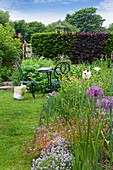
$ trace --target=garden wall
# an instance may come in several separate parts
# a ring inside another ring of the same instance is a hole
[[[57,55],[65,55],[69,56],[72,62],[75,63],[81,61],[87,61],[87,59],[90,63],[94,60],[101,57],[99,56],[102,54],[106,55],[107,54],[110,58],[110,54],[113,49],[113,35],[107,32],[103,32],[85,33],[67,33],[63,32],[65,33],[37,33],[33,34],[31,40],[31,44],[33,48],[33,51],[35,55],[44,56],[45,58],[49,58],[53,59],[57,57],[59,56]]]

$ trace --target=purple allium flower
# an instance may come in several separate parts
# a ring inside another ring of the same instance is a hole
[[[102,101],[102,108],[106,110],[107,111],[109,111],[110,107],[110,101],[111,103],[111,110],[113,107],[113,96],[110,100],[110,97],[108,97]]]
[[[94,86],[90,87],[86,93],[86,94],[88,98],[101,99],[104,97],[104,93],[102,89],[98,86]]]

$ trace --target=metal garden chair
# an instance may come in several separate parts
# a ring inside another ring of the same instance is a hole
[[[62,63],[58,63],[55,68],[54,71],[54,75],[56,79],[56,81],[52,81],[51,83],[51,87],[53,83],[56,87],[56,91],[58,88],[58,86],[61,82],[63,77],[68,77],[68,74],[70,70],[70,66],[69,63],[65,62],[60,62]]]
[[[24,81],[23,78],[22,74],[22,70],[18,62],[17,61],[17,66],[19,71],[20,77],[20,83],[25,84],[29,84],[29,82],[32,86],[31,87],[31,92],[35,100],[35,82],[33,81]]]

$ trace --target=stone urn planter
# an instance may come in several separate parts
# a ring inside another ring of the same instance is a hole
[[[15,86],[14,89],[14,96],[13,94],[14,99],[23,100],[24,98],[24,92],[21,91],[21,86]]]

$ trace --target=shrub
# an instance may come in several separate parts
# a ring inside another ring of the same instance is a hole
[[[21,52],[20,48],[21,44],[19,39],[15,39],[13,38],[14,36],[14,30],[8,25],[10,24],[7,24],[4,26],[0,24],[0,51],[1,65],[2,67],[7,66],[7,67],[12,66],[12,63],[17,60],[17,59],[19,56]]]
[[[59,54],[62,55],[69,56],[72,62],[72,63],[85,62],[89,61],[91,63],[96,59],[100,59],[100,55],[102,54],[106,55],[107,53],[108,57],[113,49],[113,35],[107,32],[94,32],[92,33],[43,33],[33,34],[32,36],[31,43],[33,47],[33,52],[37,55],[43,55],[44,57],[53,59],[57,58]]]
[[[35,81],[36,85],[36,91],[41,92],[42,90],[43,88],[44,90],[45,84],[46,84],[48,80],[47,79],[47,75],[48,74],[39,72],[36,70],[40,68],[43,67],[41,66],[54,67],[53,61],[50,59],[45,59],[44,57],[36,58],[38,57],[34,57],[27,59],[23,59],[21,65],[21,66],[23,73],[23,80],[28,80]],[[19,72],[17,68],[15,68],[13,74],[13,84],[17,85],[18,83],[19,85],[19,74],[18,74]]]
[[[36,55],[40,55],[46,57],[44,58],[49,58],[54,59],[58,57],[58,55],[66,55],[70,57],[71,56],[73,55],[67,50],[71,50],[73,48],[70,44],[70,41],[76,42],[76,37],[74,33],[57,33],[51,32],[53,33],[37,33],[32,35],[31,42],[33,50],[33,51]]]

